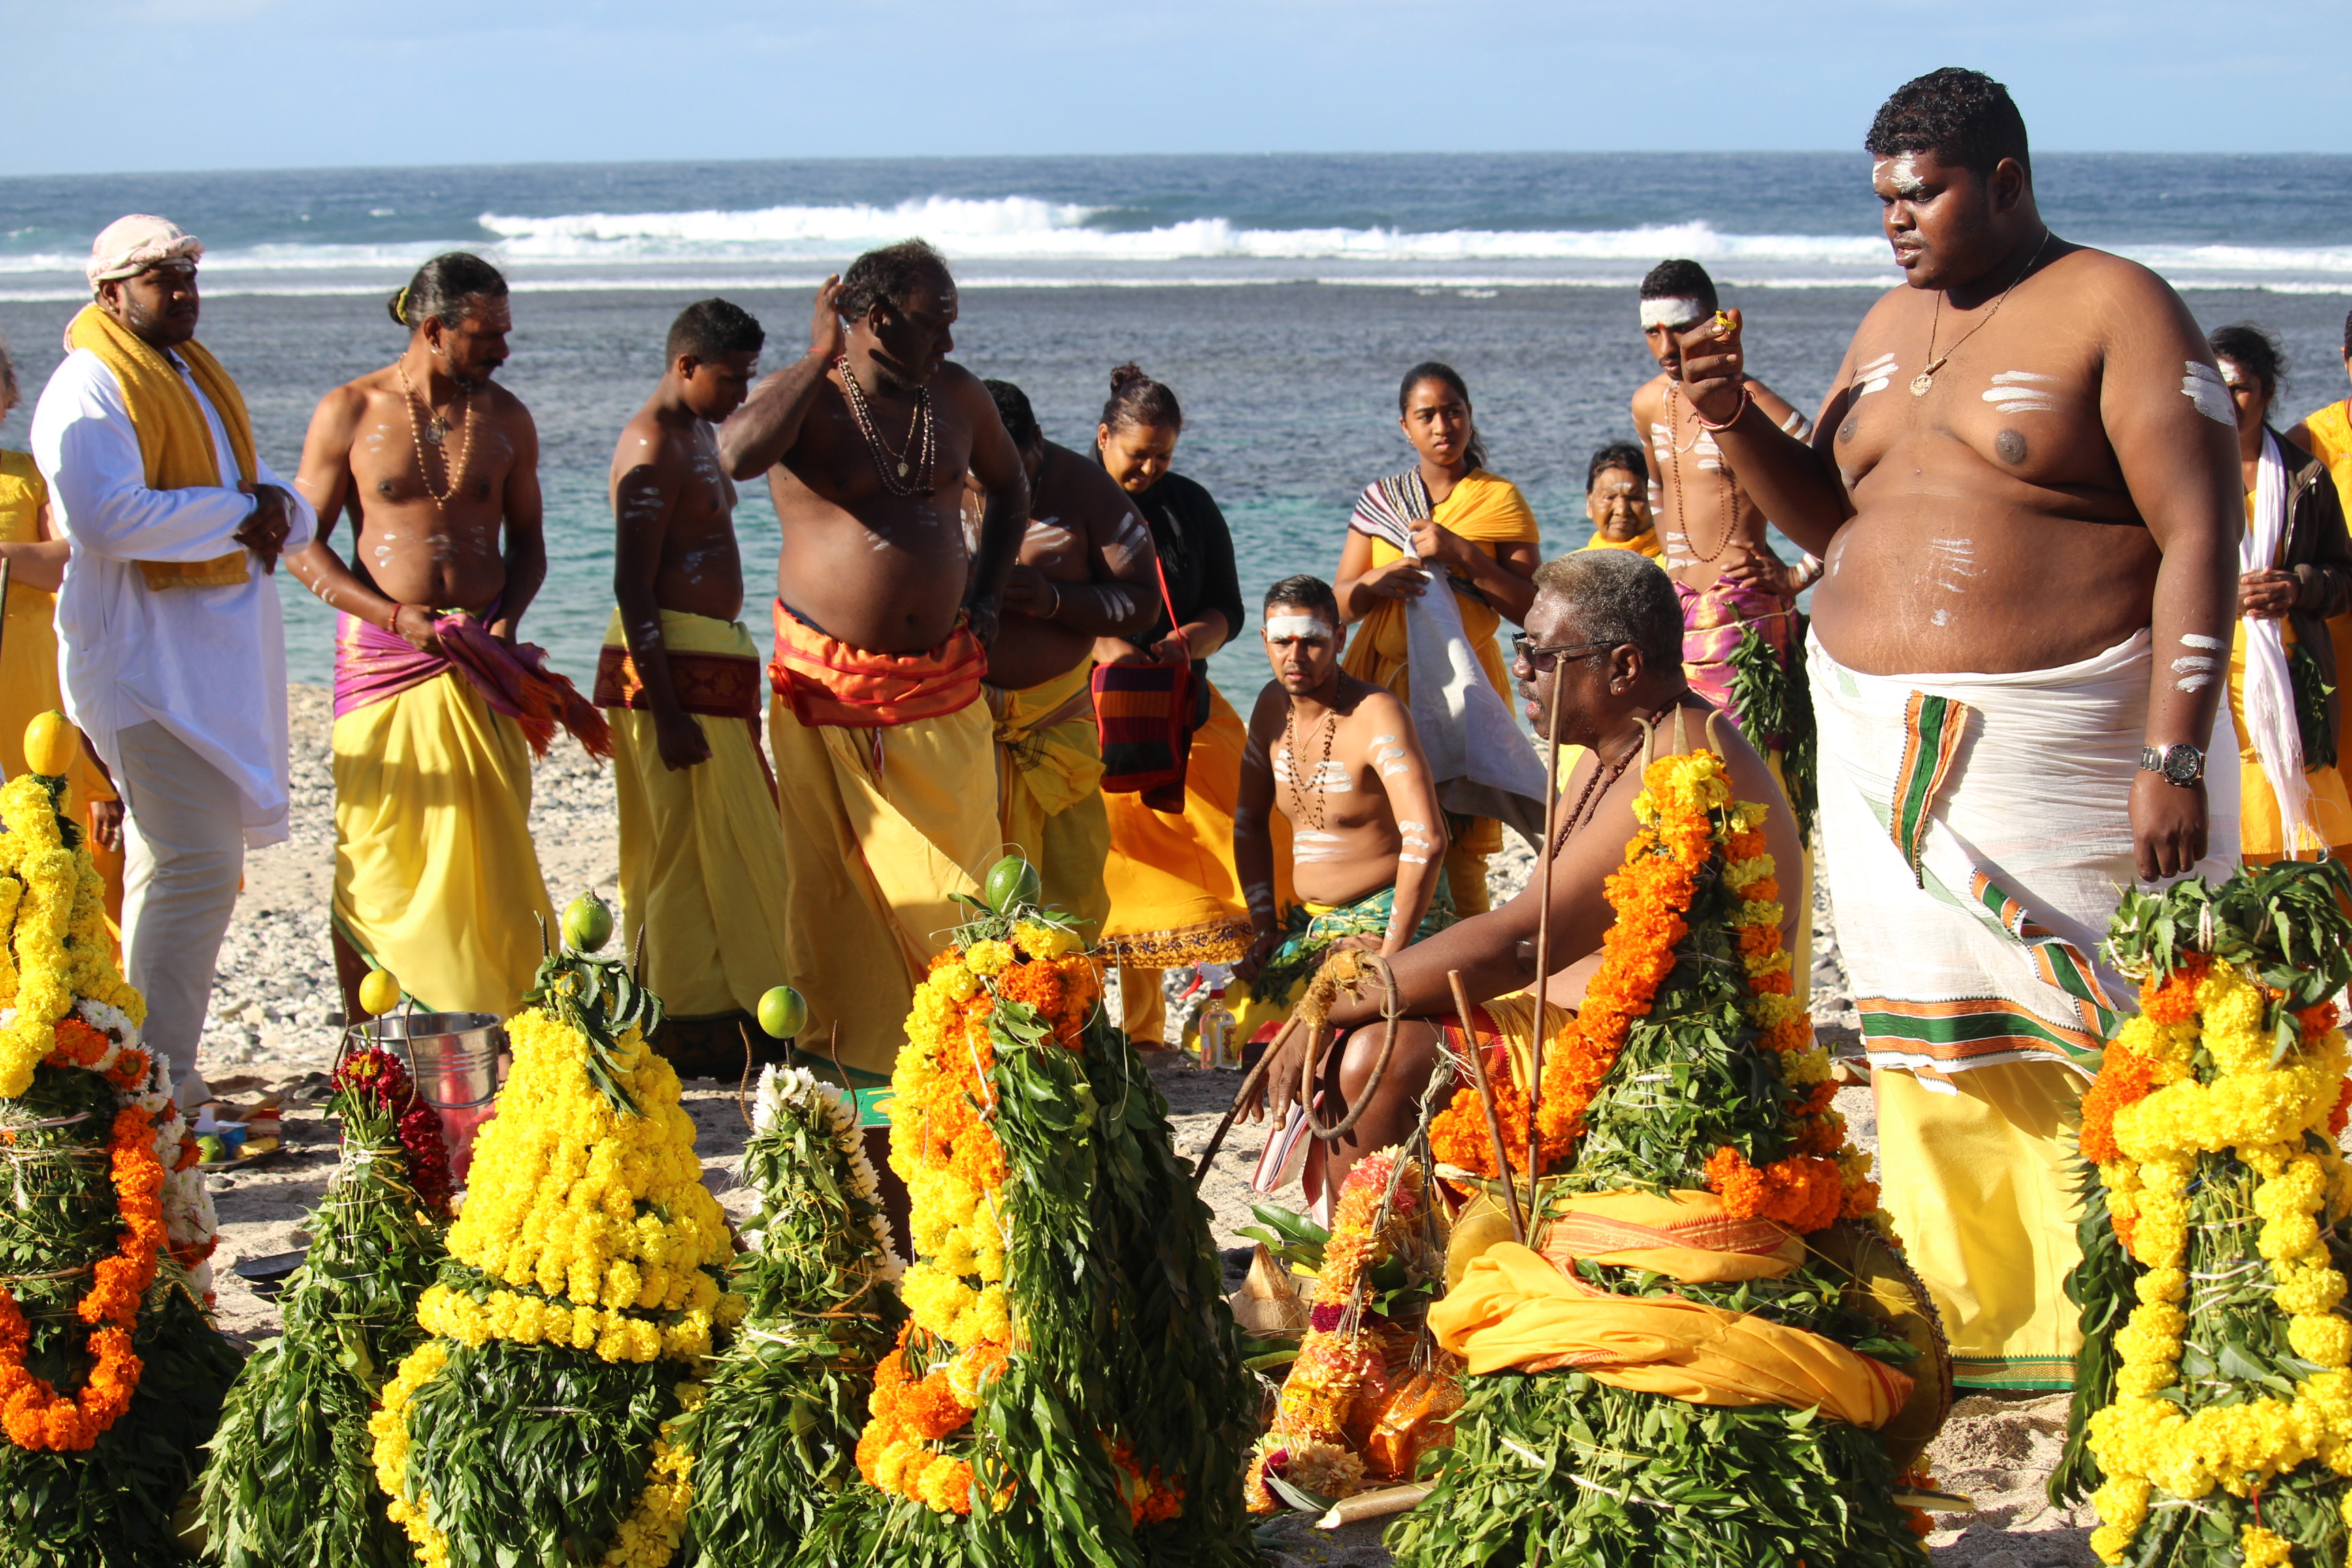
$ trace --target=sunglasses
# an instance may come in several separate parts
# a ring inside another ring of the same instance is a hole
[[[1602,640],[1573,645],[1542,646],[1535,644],[1528,633],[1514,633],[1509,639],[1515,663],[1524,661],[1532,671],[1549,668],[1560,658],[1570,656],[1587,657],[1593,652],[1608,649],[1619,645],[1613,640]]]

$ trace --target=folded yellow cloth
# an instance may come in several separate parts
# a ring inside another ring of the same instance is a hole
[[[1501,1242],[1471,1262],[1459,1285],[1430,1309],[1428,1321],[1443,1348],[1464,1356],[1474,1376],[1515,1367],[1527,1372],[1576,1369],[1612,1385],[1709,1405],[1814,1407],[1837,1419],[1871,1429],[1883,1426],[1903,1408],[1912,1380],[1896,1371],[1812,1333],[1682,1299],[1627,1298],[1602,1293],[1570,1279],[1544,1257],[1517,1243]]]
[[[1539,1233],[1538,1251],[1562,1266],[1577,1258],[1658,1272],[1685,1282],[1727,1282],[1785,1276],[1802,1261],[1805,1244],[1790,1228],[1768,1219],[1740,1219],[1730,1215],[1717,1194],[1685,1190],[1663,1195],[1626,1191],[1563,1195],[1549,1199],[1546,1212],[1552,1216]]]

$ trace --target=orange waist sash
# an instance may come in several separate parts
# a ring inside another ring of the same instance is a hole
[[[773,690],[789,703],[801,724],[878,729],[953,714],[979,699],[987,656],[961,616],[948,637],[933,648],[918,654],[896,655],[856,647],[805,624],[778,600],[772,608],[776,640],[769,673]]]

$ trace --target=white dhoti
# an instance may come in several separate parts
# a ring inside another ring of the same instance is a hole
[[[1911,1076],[1880,1082],[1878,1103],[1883,1197],[1944,1314],[1961,1382],[1981,1386],[2065,1386],[2077,1338],[2062,1280],[2075,1260],[2066,1176],[2074,1099],[2133,991],[2097,954],[2123,889],[2137,880],[2127,802],[2139,767],[2151,671],[2150,636],[2145,632],[2077,664],[2021,673],[1869,675],[1845,668],[1811,638],[1808,658],[1820,734],[1822,865],[1839,943],[1873,1068]],[[2237,771],[2223,766],[2207,777],[2209,845],[2196,872],[2219,881],[2237,861]]]

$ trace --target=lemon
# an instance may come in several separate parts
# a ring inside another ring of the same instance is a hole
[[[609,940],[614,928],[612,909],[593,892],[582,894],[568,905],[562,919],[562,934],[565,943],[576,952],[585,954],[599,951]]]
[[[983,886],[983,900],[991,910],[1002,915],[1015,906],[1034,907],[1041,895],[1040,880],[1034,868],[1019,856],[1007,856],[995,864],[987,874]]]
[[[62,776],[68,772],[78,752],[79,742],[78,731],[60,711],[49,710],[37,715],[28,724],[23,740],[26,768],[35,774],[50,777]]]
[[[760,999],[757,1014],[758,1021],[764,1033],[772,1038],[793,1039],[806,1027],[808,1012],[804,1000],[797,990],[788,985],[781,985],[769,989]]]
[[[370,1016],[381,1016],[392,1010],[401,1000],[401,989],[395,976],[387,970],[377,968],[372,970],[362,982],[358,991],[360,1006]]]

